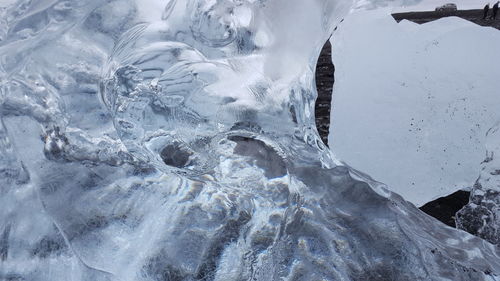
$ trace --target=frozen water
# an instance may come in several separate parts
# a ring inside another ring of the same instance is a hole
[[[420,25],[406,21],[396,23],[390,15],[389,9],[372,11],[358,12],[348,15],[335,33],[332,41],[333,59],[336,68],[329,141],[337,157],[368,174],[416,205],[420,205],[460,189],[472,187],[478,176],[481,162],[484,158],[486,133],[500,118],[500,69],[498,65],[500,42],[500,31],[489,27],[482,27],[459,18],[451,17]]]
[[[484,240],[447,227],[361,173],[340,164],[321,141],[314,127],[314,65],[321,47],[351,5],[349,1],[258,0],[84,1],[19,1],[1,9],[0,57],[0,280],[420,280],[500,280],[500,250]]]
[[[487,152],[485,160],[482,163],[482,167],[480,177],[476,182],[472,191],[469,204],[460,210],[456,216],[457,227],[479,236],[495,244],[500,245],[500,162],[499,158],[500,152],[500,126],[498,125],[488,131],[486,145],[487,143]]]

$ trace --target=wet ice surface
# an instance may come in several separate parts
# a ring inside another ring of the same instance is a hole
[[[0,280],[373,280],[500,280],[500,250],[482,239],[445,226],[360,173],[341,165],[322,143],[314,127],[314,64],[320,49],[351,3],[340,1],[317,1],[312,4],[300,0],[238,1],[135,1],[120,0],[103,3],[99,1],[22,1],[1,10],[0,40],[0,117]]]

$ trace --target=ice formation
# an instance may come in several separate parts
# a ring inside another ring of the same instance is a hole
[[[0,173],[0,280],[394,280],[500,280],[500,250],[484,240],[445,226],[363,174],[340,164],[321,142],[314,126],[314,65],[321,47],[352,3],[348,1],[259,0],[143,0],[87,1],[27,0],[9,4],[0,11]]]
[[[420,25],[406,21],[396,23],[387,8],[374,11],[361,11],[348,15],[335,33],[332,40],[333,60],[336,68],[329,141],[337,157],[368,174],[416,205],[421,205],[460,189],[472,187],[480,172],[480,164],[484,157],[486,132],[500,120],[500,85],[498,64],[500,44],[500,31],[490,27],[482,27],[460,18],[450,17]]]
[[[485,160],[482,163],[482,168],[480,176],[475,184],[470,197],[470,202],[456,214],[457,227],[465,230],[500,246],[500,162],[499,158],[500,150],[500,128],[499,124],[488,131],[486,145],[487,143],[487,151]]]

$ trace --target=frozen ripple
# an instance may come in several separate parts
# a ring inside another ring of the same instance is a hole
[[[124,0],[106,1],[19,1],[1,10],[0,73],[0,234],[0,280],[399,280],[500,280],[500,250],[484,240],[443,225],[359,171],[341,165],[320,139],[314,125],[314,65],[322,45],[351,5],[350,1],[255,0],[188,1]]]

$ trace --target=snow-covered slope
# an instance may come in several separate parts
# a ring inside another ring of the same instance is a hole
[[[369,174],[377,180],[386,183],[390,189],[399,193],[406,199],[418,205],[457,189],[471,187],[479,174],[479,163],[485,158],[484,135],[500,118],[500,32],[496,29],[481,27],[459,18],[451,17],[421,25],[405,21],[398,24],[391,18],[389,9],[364,12],[356,12],[347,17],[333,36],[333,61],[336,67],[329,143],[339,158]]]

